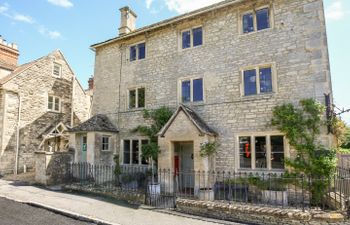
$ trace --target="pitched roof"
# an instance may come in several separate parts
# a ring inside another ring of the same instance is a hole
[[[75,127],[68,130],[70,132],[87,132],[91,131],[104,132],[111,132],[116,133],[120,131],[110,122],[110,121],[106,115],[100,114],[98,114],[81,124]]]
[[[147,26],[137,29],[136,30],[125,35],[119,36],[102,42],[91,45],[91,48],[94,49],[101,46],[121,40],[147,32],[175,23],[181,21],[212,11],[218,9],[237,3],[242,2],[247,0],[226,0],[221,2],[220,2],[197,10],[180,15],[169,19],[164,20],[160,22]]]
[[[34,65],[38,62],[52,54],[51,52],[49,55],[41,57],[35,60],[21,65],[15,68],[13,72],[1,79],[0,80],[0,85],[2,85],[14,78],[18,75],[24,71],[28,69]]]
[[[197,114],[197,113],[187,106],[182,104],[180,104],[180,105],[176,111],[166,124],[161,130],[158,134],[158,136],[164,136],[166,132],[176,118],[180,111],[183,111],[188,118],[196,127],[200,132],[200,133],[205,134],[211,136],[217,136],[217,133],[204,122]]]

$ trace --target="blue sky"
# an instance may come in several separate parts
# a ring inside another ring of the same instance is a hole
[[[120,18],[119,8],[128,5],[138,14],[137,27],[141,27],[204,6],[221,1],[219,0],[88,0],[0,0],[0,35],[10,43],[15,42],[19,47],[21,56],[19,60],[20,64],[36,59],[56,49],[62,50],[82,84],[86,87],[88,78],[93,74],[94,54],[89,48],[90,45],[117,36]],[[335,103],[341,108],[350,108],[350,75],[346,69],[350,59],[350,0],[324,0],[326,10],[328,38]],[[343,115],[343,119],[350,123],[350,113]]]

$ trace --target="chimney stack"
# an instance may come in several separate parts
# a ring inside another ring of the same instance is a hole
[[[17,45],[12,43],[7,43],[0,35],[0,67],[6,70],[13,71],[17,66],[18,61],[19,53]]]
[[[136,30],[136,21],[137,15],[127,6],[120,9],[121,17],[121,22],[119,30],[119,34],[120,36],[125,35],[135,30]]]
[[[89,89],[87,90],[93,90],[94,86],[94,79],[92,76],[90,79],[89,77],[88,83],[88,87]]]

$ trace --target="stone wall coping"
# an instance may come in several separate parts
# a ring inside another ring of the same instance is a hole
[[[219,211],[233,214],[238,213],[253,214],[262,215],[276,216],[299,221],[318,221],[337,222],[344,221],[345,218],[343,214],[336,212],[312,211],[304,211],[304,213],[301,209],[283,208],[275,208],[263,206],[257,206],[245,204],[232,203],[216,202],[209,202],[193,200],[183,199],[177,199],[177,205],[182,205],[188,207],[200,208],[213,211]]]
[[[52,155],[56,155],[71,154],[75,154],[71,152],[54,152],[40,151],[36,151],[33,153],[38,154]]]

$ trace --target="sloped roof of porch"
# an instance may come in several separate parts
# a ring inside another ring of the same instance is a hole
[[[114,126],[106,115],[100,114],[98,114],[81,124],[75,127],[68,130],[70,132],[94,132],[92,131],[99,132],[109,132],[116,133],[120,131]]]
[[[180,111],[183,111],[184,113],[188,118],[194,125],[199,131],[202,135],[203,134],[211,136],[217,136],[217,134],[212,128],[208,126],[202,118],[198,116],[196,112],[187,106],[182,104],[181,103],[176,111],[165,125],[160,131],[158,134],[158,136],[164,136],[168,129],[172,124],[178,115]]]

